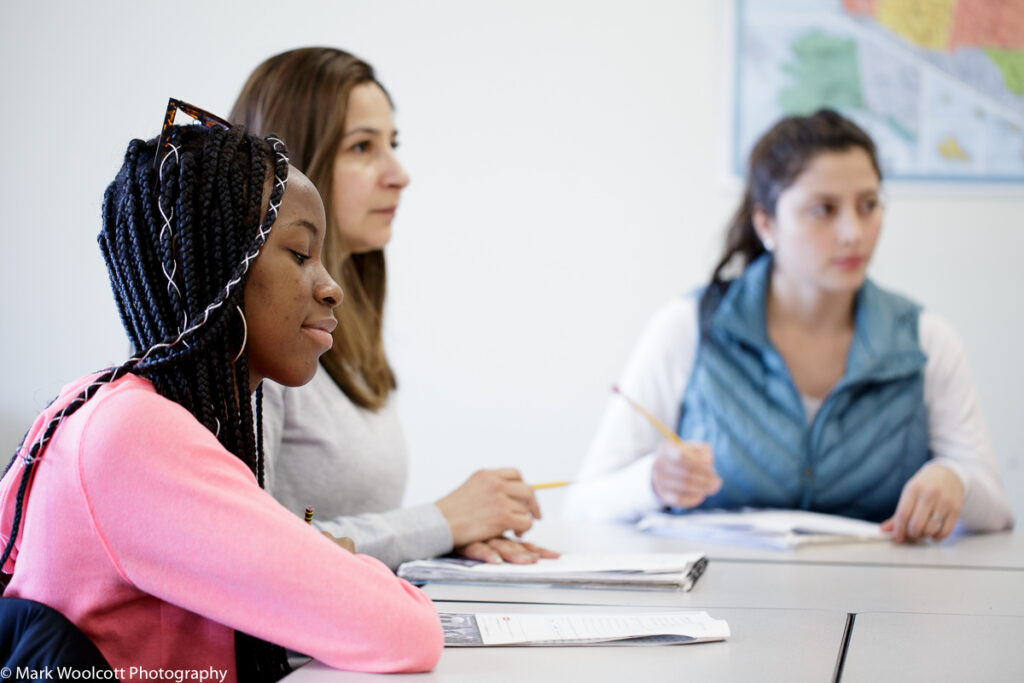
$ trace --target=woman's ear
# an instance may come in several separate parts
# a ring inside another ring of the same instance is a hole
[[[762,206],[759,205],[754,207],[751,215],[751,219],[755,232],[762,243],[766,251],[771,252],[774,248],[774,221],[768,213]]]

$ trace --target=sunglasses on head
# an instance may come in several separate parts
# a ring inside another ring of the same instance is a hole
[[[170,135],[176,116],[179,111],[190,117],[197,123],[210,127],[219,127],[225,129],[231,128],[231,124],[224,119],[198,107],[174,98],[169,98],[167,107],[154,161],[154,170],[158,168],[172,148],[170,140]]]

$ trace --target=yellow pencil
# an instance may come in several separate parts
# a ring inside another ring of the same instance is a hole
[[[617,385],[613,385],[612,390],[626,400],[633,408],[647,419],[654,428],[660,432],[663,436],[682,448],[686,448],[687,446],[680,437],[644,408],[621,391]]]
[[[570,481],[553,481],[551,482],[539,483],[531,485],[531,488],[535,490],[554,488],[563,487],[573,483]]]
[[[312,505],[307,505],[305,509],[304,520],[307,524],[312,524],[314,509]]]

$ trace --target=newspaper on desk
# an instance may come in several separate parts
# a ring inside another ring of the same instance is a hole
[[[660,535],[700,542],[726,543],[761,546],[779,549],[789,549],[812,545],[890,540],[891,536],[881,531],[879,524],[851,518],[799,510],[749,509],[737,511],[699,511],[680,514],[652,513],[641,519],[637,526],[639,530]]]
[[[550,614],[538,613],[440,613],[446,647],[518,646],[669,645],[725,640],[731,635],[728,625],[724,620],[713,619],[705,612],[674,612],[628,613],[609,613]]]
[[[492,564],[460,558],[441,558],[406,562],[398,567],[398,576],[416,583],[491,583],[591,588],[690,590],[705,569],[708,560],[703,553],[613,554],[582,554],[566,553],[555,559],[542,558],[533,564]]]

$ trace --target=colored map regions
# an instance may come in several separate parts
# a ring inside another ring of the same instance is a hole
[[[1024,94],[1024,53],[1017,51],[986,49],[985,52],[1001,70],[1008,89],[1015,94]]]
[[[838,109],[866,129],[877,142],[885,176],[913,179],[1024,181],[1024,0],[737,0],[737,71],[735,168],[740,171],[756,138],[781,116],[810,113],[825,106]]]
[[[1024,94],[1024,3],[1017,0],[843,0],[844,9],[850,14],[870,17],[920,47],[949,52],[962,48],[979,48],[993,61],[1003,74],[1006,85],[1013,93]]]
[[[843,0],[843,8],[851,15],[861,15],[871,17],[920,46],[948,50],[963,46],[970,47],[1024,49],[1024,4],[1014,0]]]
[[[956,4],[955,0],[880,0],[873,3],[872,12],[866,14],[903,36],[918,46],[935,49],[948,49],[952,32],[953,11]],[[863,3],[843,3],[852,14],[858,13],[848,5],[858,5]]]
[[[1024,4],[1018,1],[996,0],[959,0],[956,5],[950,48],[955,48],[960,46],[1024,50]]]
[[[799,87],[788,88],[780,94],[782,107],[788,111],[814,111],[828,103],[831,107],[858,108],[863,107],[862,89],[857,58],[857,45],[855,41],[819,31],[811,31],[797,39],[792,45],[794,60],[782,67],[784,73],[788,74]]]

